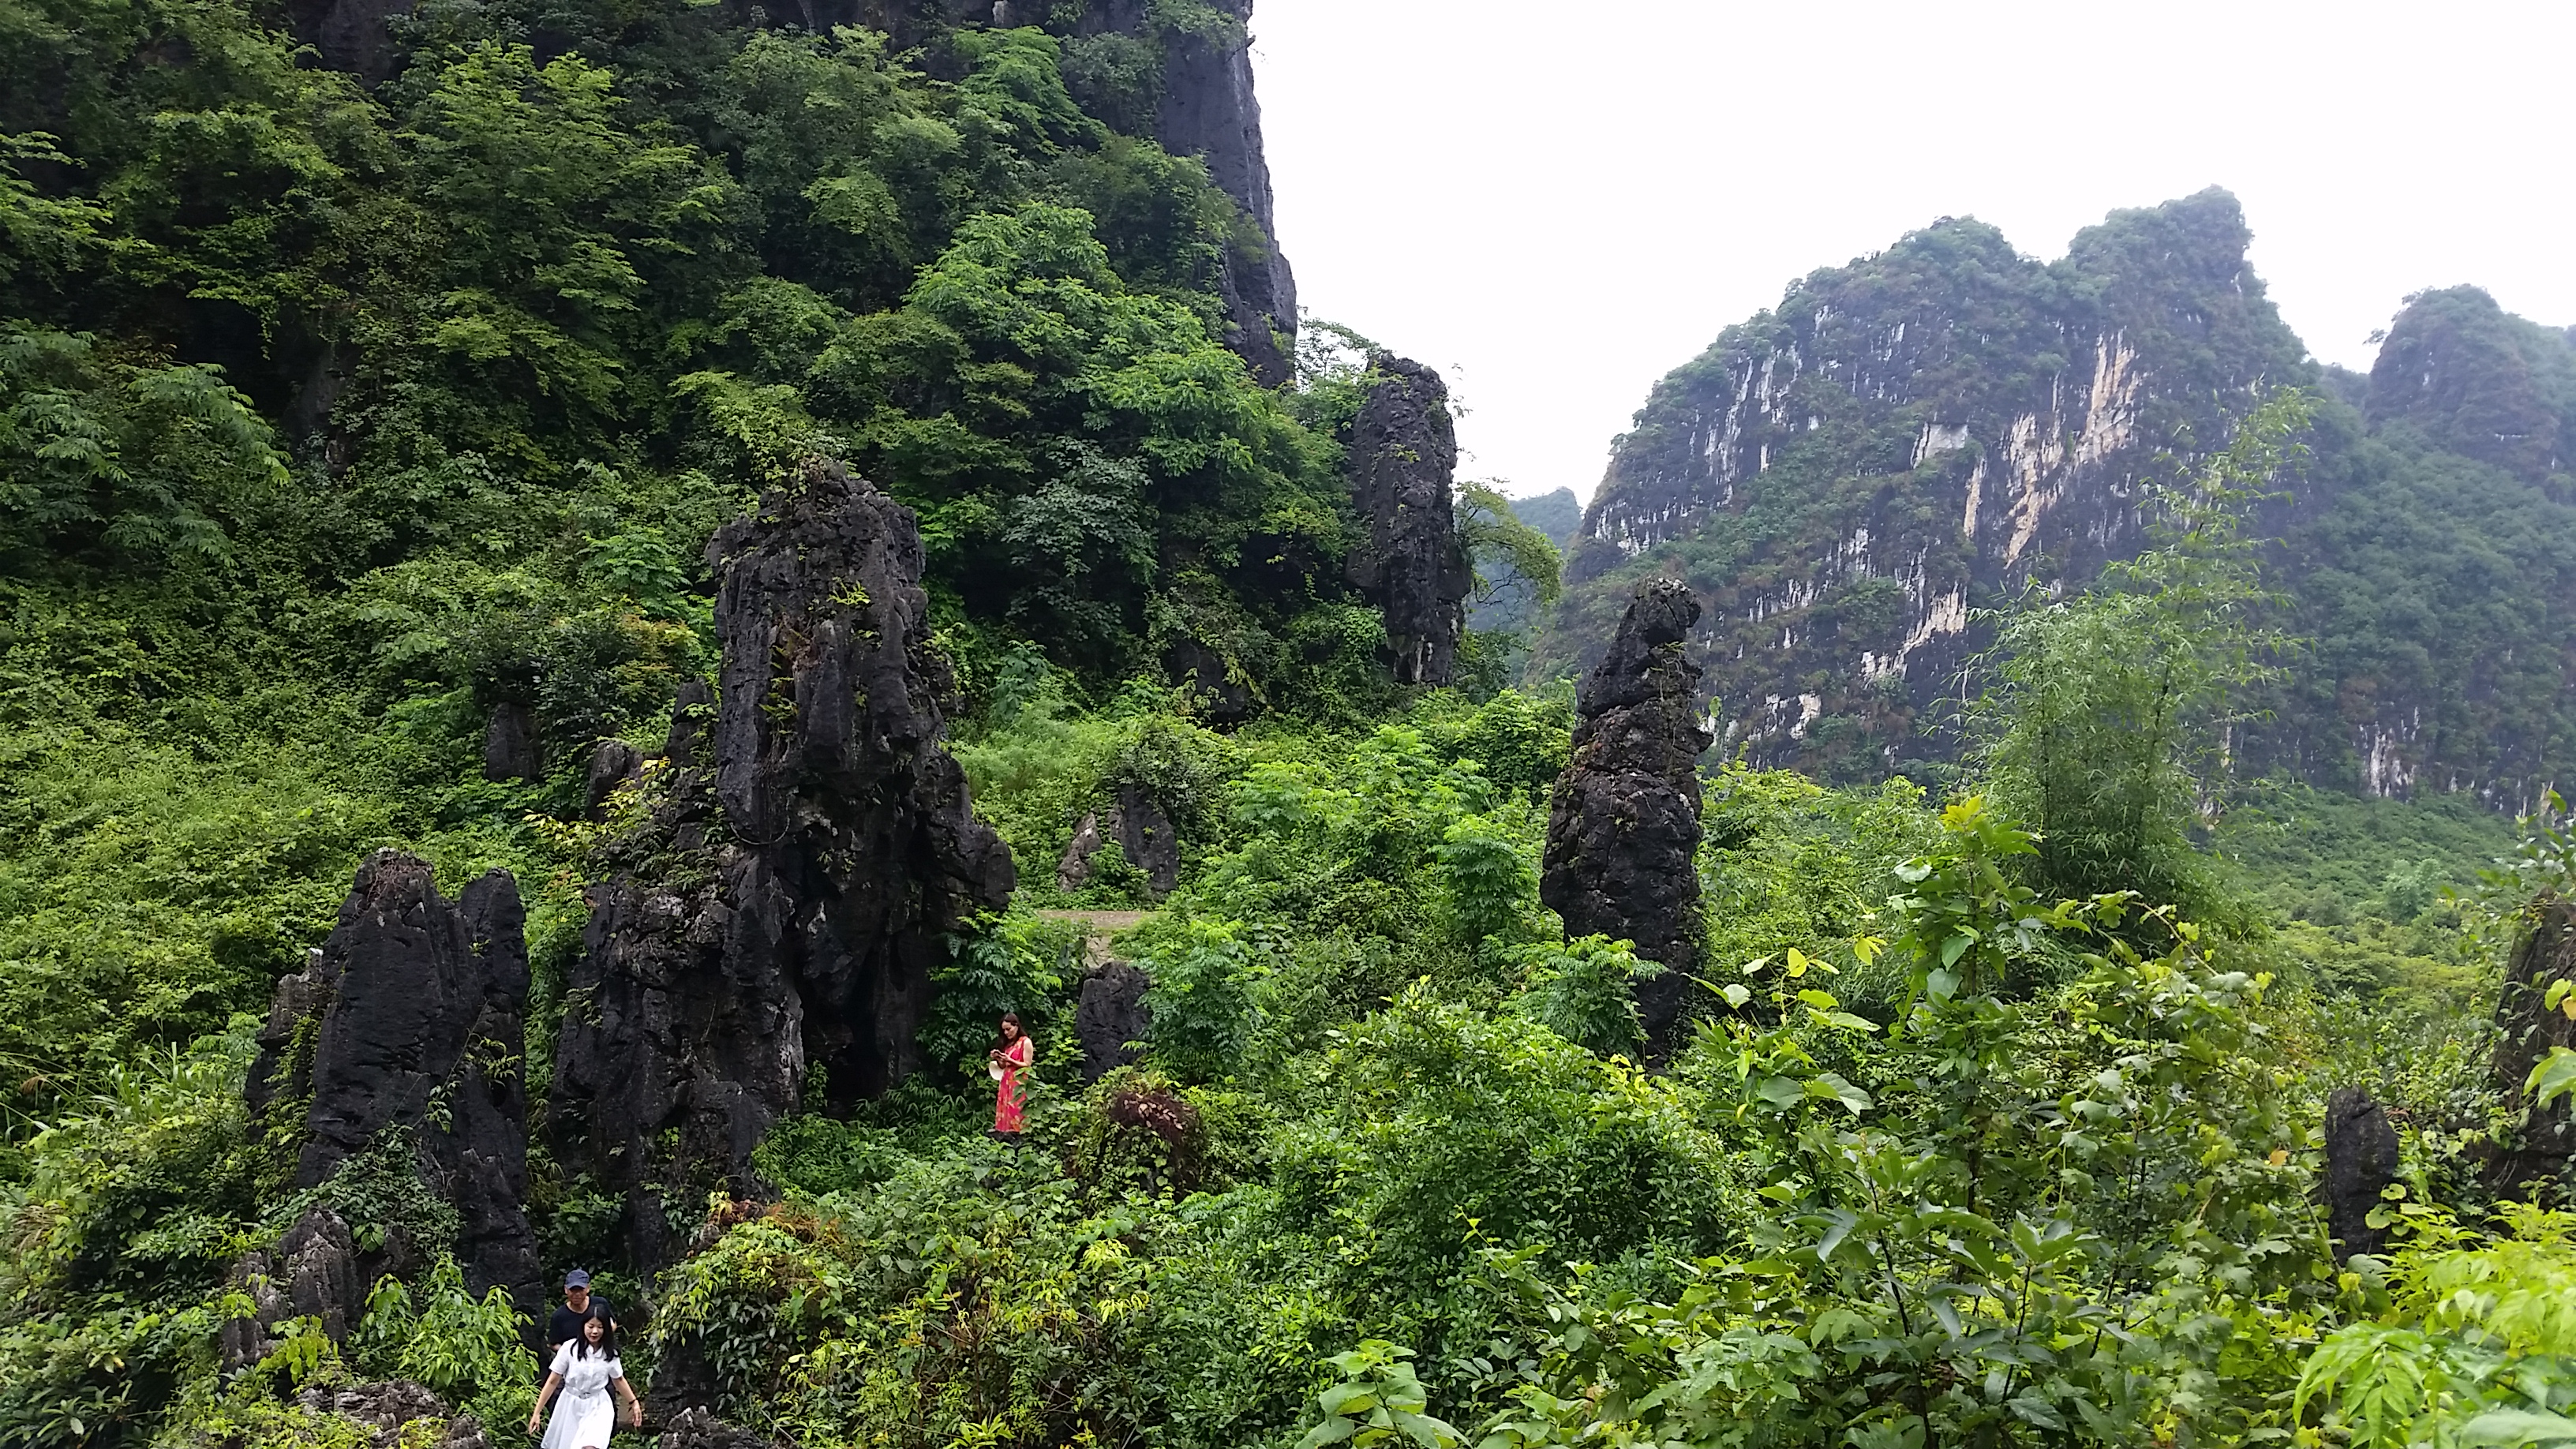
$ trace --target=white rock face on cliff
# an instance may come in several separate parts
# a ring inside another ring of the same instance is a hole
[[[2144,506],[2152,487],[2225,439],[2226,419],[2266,385],[2304,383],[2312,370],[2244,264],[2248,232],[2233,198],[2214,191],[2146,211],[2119,214],[2078,238],[2066,259],[2050,265],[2014,253],[1998,232],[1973,221],[1944,220],[1876,256],[1806,277],[1772,311],[1726,331],[1709,351],[1663,380],[1615,451],[1569,562],[1570,595],[1550,643],[1581,665],[1609,634],[1608,607],[1641,572],[1682,576],[1707,605],[1693,641],[1712,663],[1706,687],[1724,744],[1758,762],[1872,774],[1934,750],[1917,720],[1947,690],[1972,639],[1973,611],[2036,582],[2080,581],[2145,543]]]

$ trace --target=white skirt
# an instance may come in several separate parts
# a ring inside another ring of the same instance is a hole
[[[559,1393],[540,1449],[606,1449],[615,1425],[615,1406],[612,1394],[605,1387],[592,1394],[574,1394],[567,1389]]]

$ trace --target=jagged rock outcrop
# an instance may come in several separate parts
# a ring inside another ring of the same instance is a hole
[[[2557,1047],[2576,1048],[2576,1020],[2547,1003],[2552,984],[2576,979],[2576,903],[2553,901],[2540,905],[2531,929],[2510,956],[2495,1016],[2499,1037],[2492,1064],[2494,1088],[2506,1103],[2529,1103],[2524,1087],[2535,1067]],[[2530,1197],[2535,1184],[2562,1196],[2566,1191],[2569,1166],[2576,1158],[2576,1126],[2565,1098],[2546,1108],[2530,1108],[2520,1126],[2505,1136],[2489,1166],[2488,1180],[2500,1193]]]
[[[594,821],[604,819],[607,801],[618,788],[638,778],[645,762],[642,753],[635,747],[621,740],[603,740],[596,746],[586,771],[584,814]]]
[[[1131,1065],[1142,1059],[1142,1050],[1128,1044],[1145,1042],[1150,1032],[1150,1014],[1144,1002],[1152,981],[1142,969],[1125,961],[1108,961],[1091,970],[1082,981],[1076,1009],[1075,1030],[1083,1052],[1083,1078],[1094,1083],[1121,1065]]]
[[[915,1037],[929,1007],[943,937],[971,913],[1004,905],[1015,882],[1008,848],[973,814],[963,773],[944,748],[948,671],[931,648],[918,528],[911,512],[834,463],[818,463],[716,536],[709,558],[721,581],[716,620],[723,668],[704,754],[674,726],[673,766],[645,825],[618,853],[625,867],[593,890],[584,961],[572,972],[548,1118],[558,1162],[629,1198],[626,1246],[636,1263],[658,1267],[681,1251],[689,1224],[665,1221],[659,1200],[702,1202],[708,1190],[758,1196],[749,1158],[769,1123],[797,1108],[810,1067],[821,1066],[834,1105],[881,1093],[924,1064]]]
[[[1061,38],[1069,88],[1088,112],[1121,132],[1153,140],[1173,155],[1196,157],[1252,224],[1254,231],[1229,238],[1217,281],[1226,314],[1226,342],[1266,385],[1277,386],[1292,378],[1298,311],[1293,271],[1276,241],[1273,195],[1250,56],[1252,0],[1205,0],[1182,9],[1144,0],[1087,0],[1079,5],[1036,0],[794,0],[793,7],[768,7],[775,20],[796,19],[815,34],[849,22],[888,31],[897,50],[929,44],[951,27],[1043,26]],[[728,7],[746,19],[753,8],[748,0],[727,0]]]
[[[1092,861],[1107,841],[1101,831],[1097,812],[1086,811],[1079,821],[1056,870],[1058,889],[1068,892],[1078,891],[1088,884],[1094,872]]]
[[[280,982],[246,1091],[254,1110],[274,1124],[282,1113],[301,1138],[294,1179],[303,1188],[322,1184],[348,1158],[402,1133],[423,1183],[457,1210],[461,1229],[455,1250],[471,1288],[506,1287],[526,1305],[542,1298],[533,1234],[522,1205],[526,1194],[526,1099],[521,1070],[529,976],[523,908],[510,875],[496,870],[473,882],[453,905],[439,894],[428,862],[386,849],[362,863],[334,930],[306,969]]]
[[[1252,719],[1259,705],[1248,684],[1229,669],[1225,656],[1198,639],[1183,634],[1165,651],[1164,662],[1173,679],[1189,687],[1198,715],[1214,727],[1229,728]]]
[[[307,950],[305,969],[282,977],[273,989],[270,1012],[254,1038],[259,1052],[245,1079],[245,1099],[254,1120],[266,1118],[274,1104],[287,1103],[298,1121],[310,1102],[313,1036],[333,996],[322,971],[322,951],[318,949]]]
[[[1542,901],[1559,914],[1569,937],[1599,934],[1633,941],[1639,956],[1665,965],[1665,974],[1636,984],[1637,1002],[1653,1056],[1667,1055],[1674,1045],[1703,933],[1696,851],[1701,839],[1697,762],[1712,740],[1697,711],[1699,668],[1688,659],[1684,644],[1701,611],[1689,588],[1677,580],[1653,579],[1638,586],[1606,654],[1581,687],[1572,758],[1552,794],[1541,887]]]
[[[665,758],[675,765],[694,765],[702,763],[702,752],[712,733],[715,697],[713,687],[704,680],[692,679],[682,683],[676,693],[672,719],[664,748]]]
[[[2387,1247],[2387,1231],[2368,1225],[2368,1213],[2382,1205],[2382,1191],[2397,1181],[2400,1164],[2400,1140],[2383,1107],[2361,1088],[2343,1087],[2329,1093],[2323,1127],[2325,1172],[2321,1190],[2338,1263],[2354,1254],[2381,1255]]]
[[[529,704],[513,701],[495,703],[489,710],[483,756],[483,777],[490,782],[535,781],[543,774],[542,750],[534,713]]]
[[[1147,886],[1156,897],[1168,894],[1177,884],[1180,862],[1178,834],[1165,811],[1142,786],[1132,783],[1122,785],[1105,821],[1095,812],[1084,813],[1055,872],[1060,890],[1075,891],[1088,884],[1094,872],[1093,859],[1107,842],[1117,841],[1127,862],[1145,876]]]
[[[767,914],[780,939],[800,942],[791,963],[805,1006],[808,1056],[828,1069],[843,1100],[880,1093],[922,1064],[913,1038],[929,1006],[929,976],[942,951],[938,938],[974,911],[1004,906],[1016,881],[1008,847],[973,813],[964,772],[944,747],[953,679],[931,645],[918,525],[911,511],[834,464],[822,464],[717,535],[709,556],[722,581],[717,612],[723,667],[714,733],[716,790],[732,828],[767,868],[766,889],[741,893],[744,909]]]
[[[1167,813],[1144,787],[1132,782],[1121,786],[1109,824],[1110,834],[1120,842],[1129,862],[1144,873],[1149,887],[1158,897],[1170,893],[1177,884],[1180,862],[1178,834]]]
[[[1456,525],[1453,488],[1457,451],[1445,384],[1433,368],[1382,353],[1371,359],[1364,398],[1348,433],[1348,455],[1353,498],[1368,531],[1347,562],[1350,582],[1384,613],[1393,673],[1401,684],[1441,685],[1452,681],[1457,643],[1464,629],[1464,601],[1473,584],[1472,567]]]
[[[352,1385],[308,1385],[296,1395],[299,1406],[316,1413],[332,1415],[370,1431],[366,1439],[371,1449],[493,1449],[493,1438],[474,1416],[453,1414],[445,1400],[424,1385],[408,1380],[390,1380]],[[426,1430],[412,1427],[426,1423]]]
[[[1266,385],[1278,386],[1293,377],[1294,340],[1298,315],[1293,271],[1277,243],[1273,196],[1250,57],[1252,0],[1211,0],[1205,10],[1216,23],[1177,25],[1162,20],[1149,0],[1097,0],[1083,7],[1073,29],[1072,44],[1107,35],[1140,40],[1159,52],[1151,125],[1151,137],[1172,154],[1200,158],[1214,182],[1240,206],[1258,234],[1229,242],[1220,284],[1228,315],[1228,343]]]
[[[704,1407],[692,1407],[677,1414],[657,1441],[659,1449],[773,1449],[773,1441],[759,1434],[724,1423]]]
[[[339,1216],[325,1207],[310,1208],[272,1248],[251,1250],[233,1264],[226,1285],[243,1293],[254,1306],[251,1317],[228,1320],[218,1331],[218,1359],[228,1375],[264,1360],[278,1345],[277,1326],[293,1318],[317,1319],[321,1332],[334,1343],[344,1341],[362,1317],[368,1288],[352,1232]]]

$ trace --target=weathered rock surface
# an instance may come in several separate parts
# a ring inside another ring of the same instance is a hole
[[[1142,1059],[1142,1051],[1127,1044],[1144,1042],[1150,1033],[1150,1014],[1143,999],[1152,982],[1144,971],[1131,963],[1111,960],[1090,971],[1083,980],[1077,1004],[1075,1030],[1083,1051],[1083,1080],[1094,1083],[1121,1065],[1131,1065]]]
[[[1059,889],[1068,892],[1079,890],[1089,883],[1093,873],[1092,859],[1105,844],[1097,813],[1087,811],[1078,822],[1065,852],[1057,865],[1056,876]]]
[[[542,751],[533,709],[525,703],[505,701],[492,705],[489,713],[483,759],[483,776],[488,782],[533,781],[542,776]]]
[[[2400,1140],[2383,1107],[2361,1088],[2343,1087],[2329,1093],[2324,1120],[2325,1176],[2321,1186],[2338,1263],[2354,1254],[2380,1255],[2387,1247],[2387,1232],[2367,1224],[2368,1213],[2382,1204],[2381,1192],[2396,1181],[2400,1164]]]
[[[259,1362],[277,1347],[277,1326],[288,1319],[316,1318],[324,1335],[335,1342],[343,1341],[362,1316],[368,1283],[363,1279],[354,1237],[344,1221],[329,1209],[317,1207],[308,1211],[272,1248],[249,1251],[232,1266],[226,1284],[245,1293],[255,1307],[252,1317],[228,1320],[218,1332],[219,1359],[228,1375]]]
[[[2532,929],[2510,956],[2496,1014],[2499,1038],[2492,1065],[2495,1088],[2506,1102],[2529,1102],[2524,1087],[2535,1067],[2556,1047],[2576,1048],[2576,1020],[2547,1004],[2547,992],[2556,981],[2576,980],[2576,904],[2562,901],[2542,905]],[[2547,1108],[2529,1110],[2519,1130],[2506,1136],[2491,1164],[2488,1177],[2499,1192],[2527,1196],[2532,1183],[2554,1184],[2563,1193],[2571,1160],[2576,1160],[2576,1124],[2572,1124],[2568,1102],[2563,1099]]]
[[[603,740],[595,747],[586,772],[585,791],[585,814],[594,821],[604,819],[608,800],[618,788],[638,778],[643,768],[643,757],[639,749],[621,740]]]
[[[657,1441],[660,1449],[772,1449],[772,1441],[751,1431],[725,1424],[704,1407],[693,1407],[677,1414]]]
[[[1435,370],[1409,360],[1382,354],[1371,360],[1364,399],[1349,431],[1348,456],[1354,502],[1369,531],[1347,562],[1350,582],[1384,613],[1393,672],[1400,683],[1439,685],[1452,682],[1457,644],[1464,627],[1464,601],[1473,584],[1472,565],[1456,527],[1453,486],[1457,452],[1445,385]]]
[[[1568,937],[1596,934],[1632,940],[1639,956],[1667,966],[1665,975],[1637,983],[1637,999],[1652,1054],[1661,1057],[1674,1047],[1690,973],[1697,971],[1702,932],[1696,851],[1701,838],[1697,762],[1712,740],[1695,706],[1700,669],[1686,658],[1684,642],[1700,611],[1688,587],[1675,579],[1652,579],[1638,586],[1608,652],[1581,687],[1572,759],[1552,793],[1541,898],[1562,917]]]
[[[629,1198],[624,1245],[638,1264],[658,1267],[681,1252],[689,1224],[664,1221],[659,1198],[698,1203],[710,1189],[757,1197],[750,1154],[771,1122],[797,1108],[810,1066],[821,1065],[836,1107],[883,1092],[923,1064],[915,1038],[929,1005],[942,936],[972,913],[1005,904],[1015,880],[1007,847],[973,814],[963,773],[943,748],[949,675],[930,645],[918,528],[911,512],[834,464],[819,464],[716,536],[710,559],[721,580],[717,623],[723,666],[703,768],[675,767],[641,831],[622,848],[626,868],[593,890],[584,961],[572,973],[548,1119],[558,1162]]]
[[[676,694],[672,719],[664,749],[665,757],[674,765],[693,765],[703,763],[701,756],[712,732],[715,697],[713,687],[704,680],[692,679],[681,683]]]
[[[259,1053],[245,1080],[245,1100],[255,1120],[266,1116],[274,1103],[287,1103],[299,1118],[310,1101],[313,1037],[332,995],[322,976],[322,951],[308,950],[305,969],[281,978],[273,991],[270,1013],[255,1038]]]
[[[1180,860],[1178,835],[1167,813],[1144,787],[1132,782],[1121,786],[1109,824],[1110,833],[1119,841],[1129,862],[1145,874],[1150,889],[1158,896],[1168,894],[1177,884]]]
[[[1084,8],[1076,35],[1114,32],[1148,39],[1161,50],[1161,68],[1152,123],[1152,138],[1174,155],[1198,157],[1207,165],[1211,179],[1240,206],[1258,230],[1257,239],[1239,239],[1229,244],[1219,287],[1228,309],[1228,342],[1265,385],[1277,386],[1291,379],[1298,312],[1293,271],[1277,244],[1273,194],[1250,58],[1252,0],[1214,0],[1206,7],[1225,23],[1181,26],[1157,24],[1156,7],[1145,0],[1101,0]]]
[[[975,911],[1005,905],[1016,880],[1008,847],[973,814],[964,772],[945,750],[945,706],[955,689],[944,662],[931,648],[918,525],[911,511],[834,464],[811,469],[798,489],[766,499],[758,514],[726,526],[712,545],[711,561],[722,577],[717,623],[724,663],[714,738],[716,788],[732,828],[767,864],[774,887],[738,898],[795,948],[789,960],[807,1009],[806,1045],[846,1099],[880,1093],[921,1065],[914,1037],[929,1003],[929,974],[942,949],[937,938]]]
[[[1249,686],[1230,672],[1225,656],[1200,640],[1184,635],[1175,640],[1165,651],[1164,663],[1174,680],[1187,684],[1196,698],[1197,713],[1213,727],[1226,728],[1246,722],[1256,714],[1258,705]]]
[[[1104,822],[1096,812],[1087,812],[1079,822],[1055,873],[1060,890],[1075,891],[1088,884],[1094,873],[1093,859],[1108,841],[1116,841],[1129,864],[1142,872],[1152,893],[1158,897],[1169,893],[1177,884],[1180,860],[1178,835],[1167,814],[1143,786],[1130,782],[1120,787],[1116,801]]]
[[[445,1400],[425,1386],[405,1379],[339,1386],[309,1385],[296,1395],[299,1406],[316,1413],[329,1414],[371,1430],[368,1441],[373,1449],[492,1449],[492,1437],[473,1416],[454,1416]],[[426,1432],[408,1427],[426,1422],[430,1427]]]
[[[526,1098],[521,1072],[529,969],[524,937],[525,915],[510,875],[496,870],[469,885],[453,905],[440,896],[427,861],[387,849],[364,861],[334,930],[305,970],[280,981],[246,1093],[254,1110],[276,1123],[281,1112],[301,1129],[295,1181],[306,1188],[324,1183],[345,1159],[404,1133],[423,1184],[457,1209],[462,1227],[455,1249],[471,1288],[502,1286],[529,1305],[542,1298],[533,1234],[522,1206],[526,1193]]]

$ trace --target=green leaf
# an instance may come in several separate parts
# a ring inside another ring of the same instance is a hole
[[[2536,1106],[2546,1106],[2558,1099],[2576,1092],[2576,1051],[2565,1047],[2552,1046],[2548,1055],[2536,1064],[2525,1083],[2525,1091],[2531,1095]]]
[[[1836,1073],[1825,1071],[1806,1084],[1805,1092],[1808,1096],[1838,1101],[1856,1115],[1873,1105],[1873,1100],[1868,1093]]]
[[[2059,1411],[2045,1400],[2026,1392],[2011,1399],[2007,1406],[2014,1416],[2037,1427],[2062,1432],[2068,1427]]]
[[[2497,1409],[2480,1414],[2461,1429],[2459,1443],[2468,1446],[2513,1446],[2567,1442],[2576,1439],[2576,1420],[2555,1414],[2516,1409]]]
[[[1366,1411],[1377,1406],[1377,1387],[1374,1383],[1340,1384],[1319,1394],[1319,1405],[1328,1414],[1343,1414]]]
[[[1319,1449],[1323,1446],[1347,1440],[1360,1428],[1354,1419],[1336,1416],[1318,1425],[1299,1441],[1298,1449]]]

